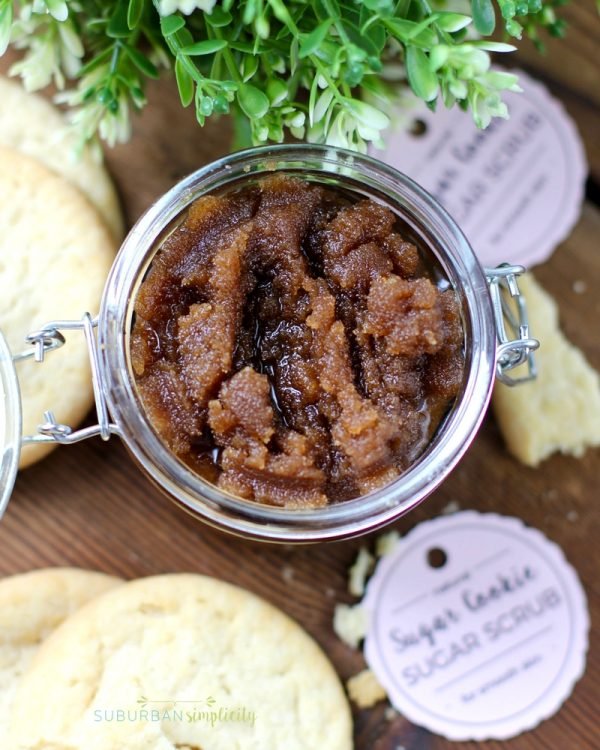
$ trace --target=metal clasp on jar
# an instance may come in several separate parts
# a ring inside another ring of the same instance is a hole
[[[44,412],[44,423],[38,427],[39,434],[22,438],[22,443],[55,442],[63,444],[70,444],[98,436],[107,441],[112,434],[119,434],[117,426],[110,421],[104,393],[95,332],[99,320],[86,313],[81,320],[60,320],[49,322],[40,329],[29,334],[25,340],[34,347],[12,357],[14,361],[33,358],[38,362],[43,362],[47,353],[64,345],[66,340],[60,331],[83,331],[86,340],[91,366],[93,390],[98,424],[75,431],[68,425],[58,423],[51,410]]]
[[[496,268],[485,270],[493,307],[498,341],[496,361],[496,376],[502,382],[511,386],[534,379],[537,375],[533,353],[539,346],[539,341],[530,337],[526,303],[518,288],[517,277],[526,270],[521,266],[504,264]],[[44,422],[38,428],[38,434],[21,438],[23,443],[46,442],[57,442],[63,444],[72,444],[97,435],[106,441],[114,434],[120,434],[118,426],[110,421],[105,397],[95,331],[99,320],[86,313],[81,320],[58,320],[47,323],[40,329],[29,334],[25,339],[33,347],[12,357],[14,361],[33,358],[41,364],[48,353],[63,346],[66,340],[61,331],[82,331],[86,339],[90,361],[95,405],[98,418],[98,424],[75,431],[68,425],[58,423],[51,410],[44,412]],[[510,377],[507,372],[527,362],[527,373],[517,378]]]
[[[487,268],[485,271],[493,307],[498,341],[496,361],[496,378],[505,384],[512,386],[535,379],[537,375],[535,360],[533,353],[540,345],[538,340],[530,336],[528,316],[525,298],[518,288],[517,277],[525,272],[525,268],[518,265],[503,264],[493,269]],[[511,370],[527,363],[526,373],[517,377],[506,374]]]

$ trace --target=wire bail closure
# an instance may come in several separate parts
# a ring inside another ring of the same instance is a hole
[[[530,337],[526,303],[518,287],[517,276],[525,272],[524,266],[503,264],[495,268],[485,270],[493,307],[498,344],[496,352],[496,377],[503,383],[510,386],[535,379],[537,372],[533,353],[539,346],[539,340]],[[21,438],[23,443],[57,442],[63,444],[72,444],[96,436],[106,441],[114,434],[120,434],[118,426],[110,421],[104,393],[95,329],[98,325],[98,318],[93,318],[88,312],[79,320],[60,320],[49,322],[40,329],[29,334],[25,340],[33,347],[12,357],[15,362],[33,358],[41,364],[48,353],[62,347],[67,342],[61,331],[83,331],[86,340],[90,361],[95,405],[98,418],[98,424],[75,431],[70,426],[57,422],[52,411],[44,411],[44,421],[38,428],[38,434]],[[527,373],[517,378],[507,375],[508,371],[527,363]]]
[[[524,267],[505,263],[495,268],[486,268],[485,271],[493,307],[498,343],[496,354],[496,378],[509,387],[533,380],[537,377],[537,369],[533,352],[539,348],[540,342],[536,339],[530,337],[529,324],[525,297],[518,288],[517,277],[526,271]],[[527,373],[518,377],[512,377],[506,373],[511,370],[527,363]]]
[[[36,362],[42,363],[48,353],[63,346],[67,341],[60,331],[83,331],[86,340],[91,368],[94,399],[99,424],[75,431],[70,426],[57,422],[51,410],[44,412],[44,423],[38,427],[38,435],[22,437],[23,444],[50,442],[57,442],[63,444],[72,444],[89,438],[98,436],[105,441],[113,434],[119,434],[118,427],[110,421],[104,393],[96,337],[94,330],[98,325],[98,318],[93,318],[89,313],[85,313],[81,320],[60,320],[49,322],[40,329],[29,334],[25,340],[34,347],[14,356],[12,360],[17,361],[34,358]]]

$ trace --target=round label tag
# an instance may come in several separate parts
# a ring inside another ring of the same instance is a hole
[[[403,130],[387,131],[385,152],[373,150],[373,154],[409,176],[431,193],[449,212],[466,235],[483,265],[494,266],[502,262],[518,263],[528,266],[545,261],[571,230],[581,212],[587,169],[582,144],[574,124],[559,102],[550,96],[545,87],[521,71],[517,71],[523,93],[507,92],[504,96],[510,112],[510,120],[494,119],[485,131],[477,129],[469,113],[456,108],[446,109],[440,106],[434,114],[423,106],[413,113],[419,126],[414,133]]]
[[[364,651],[368,664],[387,691],[392,704],[411,721],[453,740],[507,739],[533,727],[557,711],[584,670],[589,624],[585,595],[577,576],[558,546],[517,519],[467,511],[420,524],[398,544],[392,553],[381,560],[368,586],[364,604],[370,616]]]

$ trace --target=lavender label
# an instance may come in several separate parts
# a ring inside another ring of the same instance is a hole
[[[589,623],[585,595],[576,574],[556,545],[517,519],[468,511],[420,524],[379,565],[369,584],[364,604],[370,614],[364,654],[395,707],[411,721],[454,740],[507,739],[535,726],[558,710],[584,671]]]
[[[524,93],[509,93],[504,95],[510,111],[510,120],[495,119],[486,130],[477,130],[469,114],[457,108],[446,110],[440,107],[435,114],[423,107],[414,111],[418,126],[413,133],[399,130],[386,133],[386,152],[372,151],[374,155],[408,175],[432,194],[450,213],[466,235],[483,265],[494,266],[504,261],[531,266],[547,259],[562,240],[569,234],[580,214],[587,170],[583,148],[575,126],[558,101],[551,97],[545,87],[521,71],[518,78]]]

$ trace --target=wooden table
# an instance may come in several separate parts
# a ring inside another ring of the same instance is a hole
[[[232,581],[270,600],[296,619],[321,643],[344,680],[364,667],[363,657],[336,639],[331,626],[334,603],[353,600],[346,592],[347,570],[363,540],[301,548],[266,546],[230,538],[188,518],[145,480],[116,439],[105,445],[97,440],[58,450],[47,460],[21,475],[0,530],[0,573],[9,574],[49,565],[73,565],[98,569],[128,578],[175,571],[195,571]],[[410,724],[403,718],[385,719],[385,705],[355,713],[356,750],[421,750],[510,748],[516,750],[597,750],[600,744],[596,702],[600,692],[600,520],[596,505],[600,491],[600,450],[591,451],[581,460],[557,456],[544,463],[542,471],[524,468],[507,454],[493,419],[489,417],[463,463],[433,496],[394,526],[403,534],[421,520],[434,517],[452,500],[463,508],[517,516],[541,530],[560,545],[579,574],[587,594],[593,623],[587,671],[560,712],[534,730],[508,742],[452,743]],[[134,141],[109,153],[109,164],[121,192],[128,222],[132,223],[149,204],[185,174],[227,152],[230,135],[223,121],[198,130],[191,111],[182,112],[170,82],[161,83],[151,88],[149,109],[136,124]],[[519,63],[546,81],[575,117],[586,140],[592,175],[589,196],[599,197],[600,159],[598,140],[599,67],[597,63],[598,23],[591,3],[576,2],[568,13],[574,24],[567,43],[551,42],[552,56],[541,59],[525,48]],[[600,255],[598,251],[600,211],[589,201],[573,234],[537,272],[538,277],[560,302],[564,330],[600,371]],[[585,291],[577,294],[575,281],[585,281]]]

